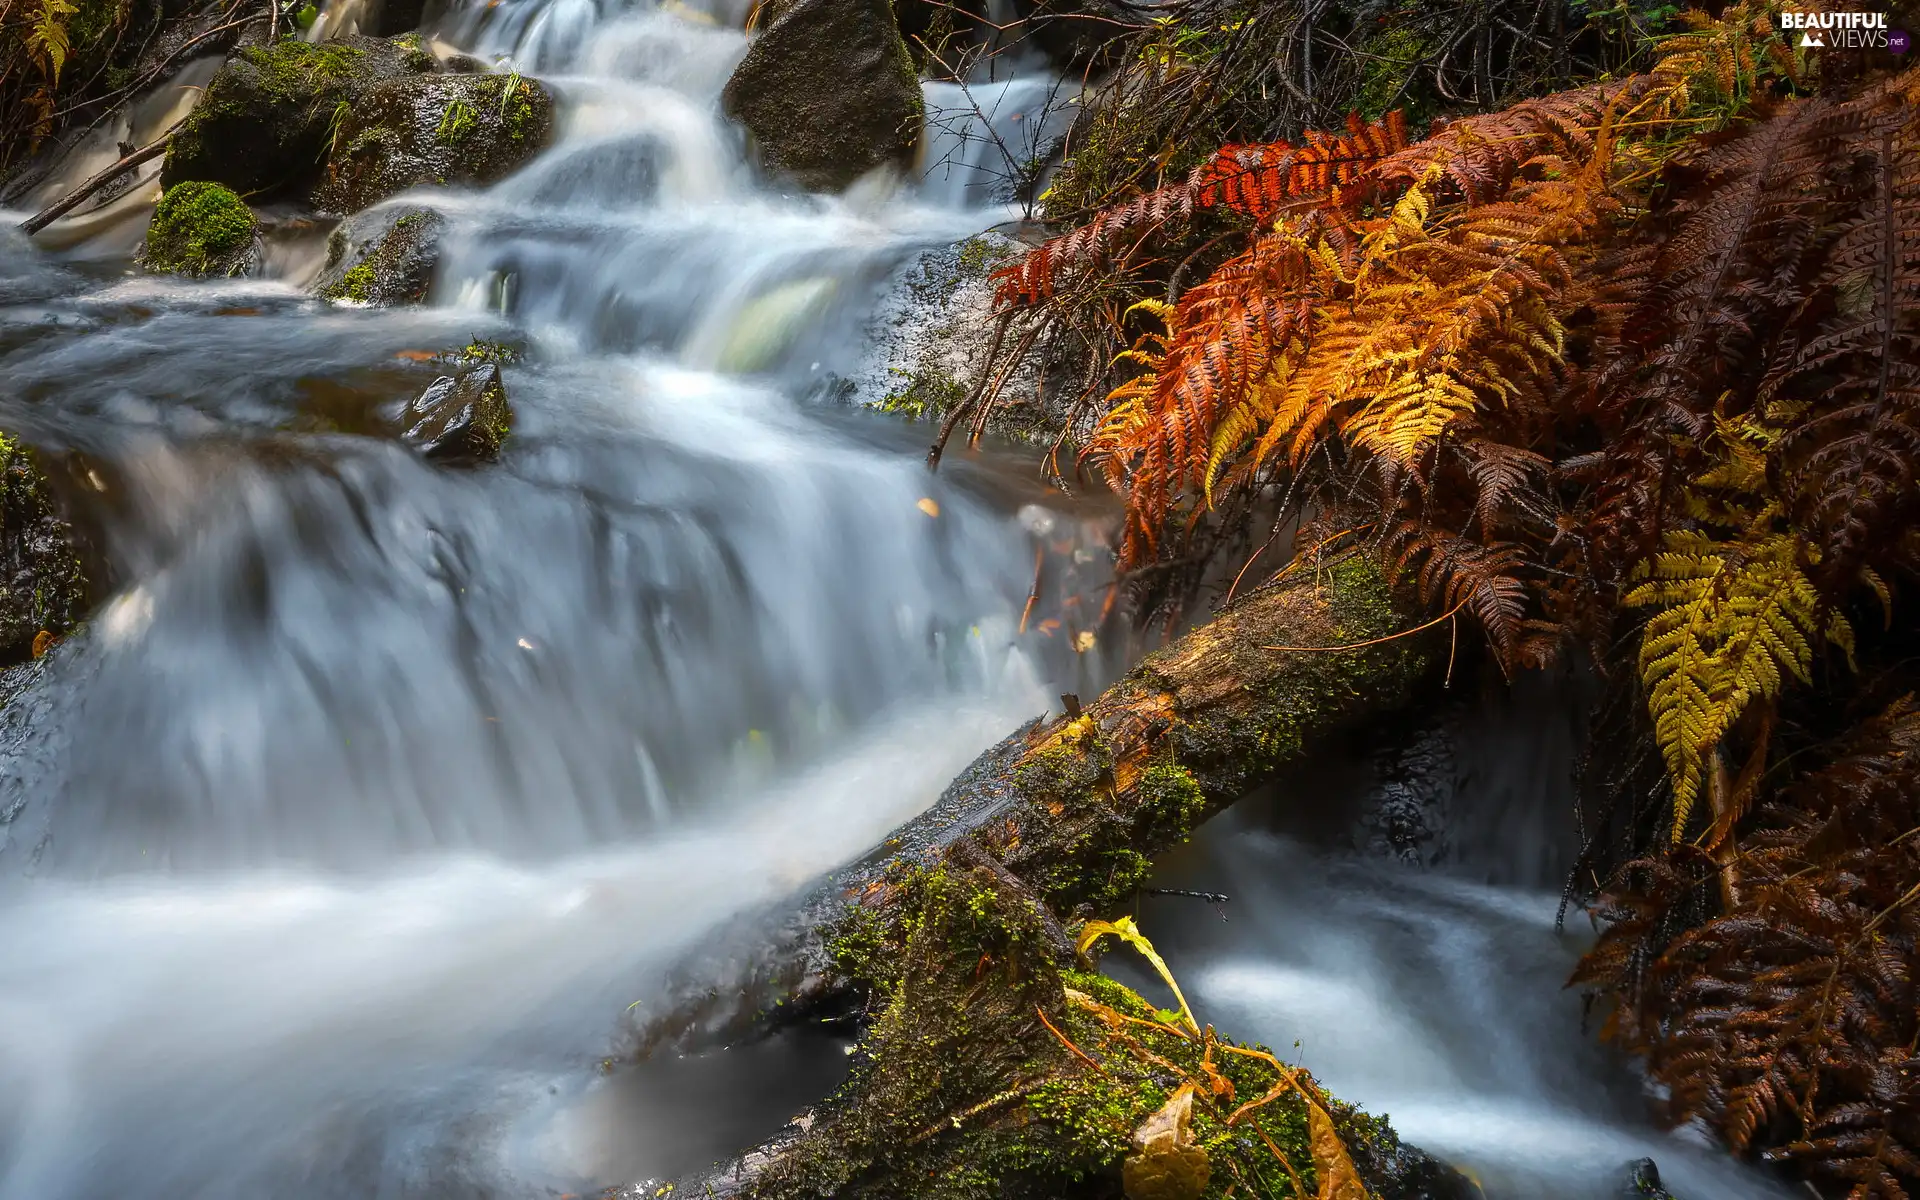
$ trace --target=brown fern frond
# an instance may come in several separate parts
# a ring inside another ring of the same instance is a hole
[[[1190,216],[1197,210],[1222,208],[1266,226],[1281,209],[1295,203],[1310,203],[1346,212],[1368,192],[1365,182],[1373,165],[1409,145],[1404,115],[1396,110],[1372,125],[1350,116],[1346,134],[1309,131],[1299,147],[1287,142],[1223,146],[1181,184],[1161,188],[1109,209],[1078,229],[1045,242],[995,273],[996,303],[1003,308],[1034,304],[1052,295],[1066,273],[1097,268],[1123,238],[1147,234],[1171,220]]]
[[[1660,917],[1709,876],[1704,859],[1637,863],[1620,874],[1602,909],[1611,922],[1575,979],[1622,997],[1608,1032],[1647,1053],[1653,1078],[1667,1089],[1670,1120],[1703,1122],[1742,1152],[1778,1146],[1771,1155],[1852,1196],[1903,1196],[1920,1184],[1920,1097],[1912,1048],[1920,1034],[1914,979],[1920,920],[1913,903],[1920,862],[1912,831],[1920,822],[1920,720],[1907,699],[1863,727],[1852,749],[1769,808],[1733,868],[1738,880],[1734,909],[1665,941]]]

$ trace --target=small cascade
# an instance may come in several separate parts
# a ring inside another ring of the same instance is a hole
[[[1050,631],[1020,631],[1048,498],[1025,471],[924,470],[924,434],[819,401],[856,359],[874,300],[915,256],[1004,220],[960,172],[939,202],[876,184],[840,198],[789,196],[758,185],[717,98],[747,40],[727,6],[506,0],[455,5],[432,34],[438,42],[542,76],[563,100],[554,145],[518,174],[483,192],[422,188],[403,198],[446,215],[443,259],[426,307],[376,311],[324,306],[299,292],[300,252],[268,250],[269,275],[212,282],[120,274],[105,241],[60,261],[15,239],[0,246],[0,424],[72,457],[113,590],[89,630],[42,662],[37,683],[0,718],[0,1199],[436,1196],[585,1192],[689,1161],[667,1126],[621,1129],[609,1114],[675,1112],[682,1083],[608,1082],[591,1066],[610,1051],[629,1004],[638,1020],[681,999],[662,979],[694,946],[866,849],[925,806],[973,756],[1083,682],[1093,659]],[[527,356],[504,371],[517,419],[505,459],[480,471],[441,469],[366,431],[434,374],[422,357],[481,338],[512,340]],[[743,1100],[741,1142],[790,1117],[777,1087]]]

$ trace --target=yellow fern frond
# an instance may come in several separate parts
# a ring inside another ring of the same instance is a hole
[[[1817,628],[1819,599],[1801,564],[1817,560],[1815,550],[1791,532],[1766,534],[1755,541],[1720,543],[1697,531],[1671,531],[1664,538],[1666,549],[1640,568],[1641,583],[1624,597],[1625,606],[1659,609],[1644,628],[1638,662],[1656,732],[1675,793],[1672,838],[1680,840],[1719,745],[1741,714],[1755,701],[1776,698],[1787,675],[1808,683],[1816,635],[1850,651],[1852,628],[1838,615]]]

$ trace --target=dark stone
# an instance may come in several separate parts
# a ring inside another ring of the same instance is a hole
[[[540,82],[508,74],[447,74],[394,78],[375,85],[354,101],[339,123],[324,178],[313,198],[323,211],[356,212],[411,187],[424,184],[467,186],[491,184],[520,167],[547,144],[553,126],[553,96]]]
[[[870,171],[886,165],[911,166],[925,111],[917,75],[887,0],[792,0],[755,41],[723,91],[726,114],[750,130],[766,169],[814,191],[839,191]]]
[[[425,0],[382,0],[371,31],[380,36],[394,36],[418,29],[422,23],[425,9]]]
[[[80,622],[88,606],[89,589],[71,527],[60,515],[46,477],[33,453],[13,438],[0,436],[0,661],[17,662],[33,657],[37,638],[44,647],[50,639],[39,635],[64,636]]]
[[[187,180],[224,184],[252,203],[306,192],[319,177],[335,138],[337,124],[361,95],[382,81],[436,69],[433,57],[411,44],[359,37],[315,45],[292,39],[239,51],[209,82],[201,98],[168,149],[160,180],[166,188]]]
[[[1674,1200],[1673,1195],[1664,1188],[1656,1162],[1650,1158],[1643,1158],[1629,1165],[1626,1180],[1620,1193],[1622,1200]]]
[[[324,299],[379,307],[419,303],[426,298],[437,265],[445,220],[437,211],[396,204],[347,217],[329,238],[327,265],[313,291]]]
[[[402,419],[406,426],[403,439],[418,449],[427,460],[450,465],[467,465],[495,460],[512,427],[513,416],[497,365],[489,362],[470,367],[456,376],[441,376],[407,406]]]

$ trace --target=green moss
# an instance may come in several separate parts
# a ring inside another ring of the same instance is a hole
[[[1162,758],[1149,765],[1136,787],[1143,802],[1155,810],[1154,817],[1169,829],[1185,833],[1200,819],[1206,808],[1206,798],[1192,772],[1171,758]]]
[[[1004,241],[997,242],[984,237],[974,237],[961,244],[959,249],[958,264],[961,277],[974,279],[983,278],[1013,252],[1012,247]]]
[[[933,372],[909,372],[893,369],[892,373],[905,379],[905,386],[891,392],[872,407],[916,421],[938,418],[966,399],[967,389],[950,376]]]
[[[428,72],[434,70],[437,65],[437,60],[425,47],[418,32],[407,32],[392,39],[392,46],[399,52],[402,62],[408,69],[418,72]]]
[[[261,88],[277,101],[298,103],[334,84],[345,83],[359,68],[365,51],[337,43],[309,43],[296,39],[287,39],[268,45],[242,49],[240,56],[258,69]]]
[[[542,99],[535,86],[515,73],[501,78],[499,87],[498,108],[502,132],[510,142],[517,144],[544,137],[548,123],[543,106],[538,101]]]
[[[445,107],[435,133],[435,140],[444,145],[456,146],[466,139],[478,126],[478,118],[473,107],[457,96]]]
[[[36,455],[16,437],[0,435],[0,568],[0,652],[0,661],[12,663],[27,660],[40,631],[63,637],[78,627],[88,608],[90,588],[70,527],[61,519],[49,484]]]
[[[148,228],[143,259],[149,269],[190,275],[239,274],[246,266],[258,224],[253,212],[232,190],[218,184],[186,181],[167,190],[159,201]]]
[[[377,275],[372,262],[364,262],[347,271],[332,294],[332,298],[363,303],[367,302],[377,281]]]

